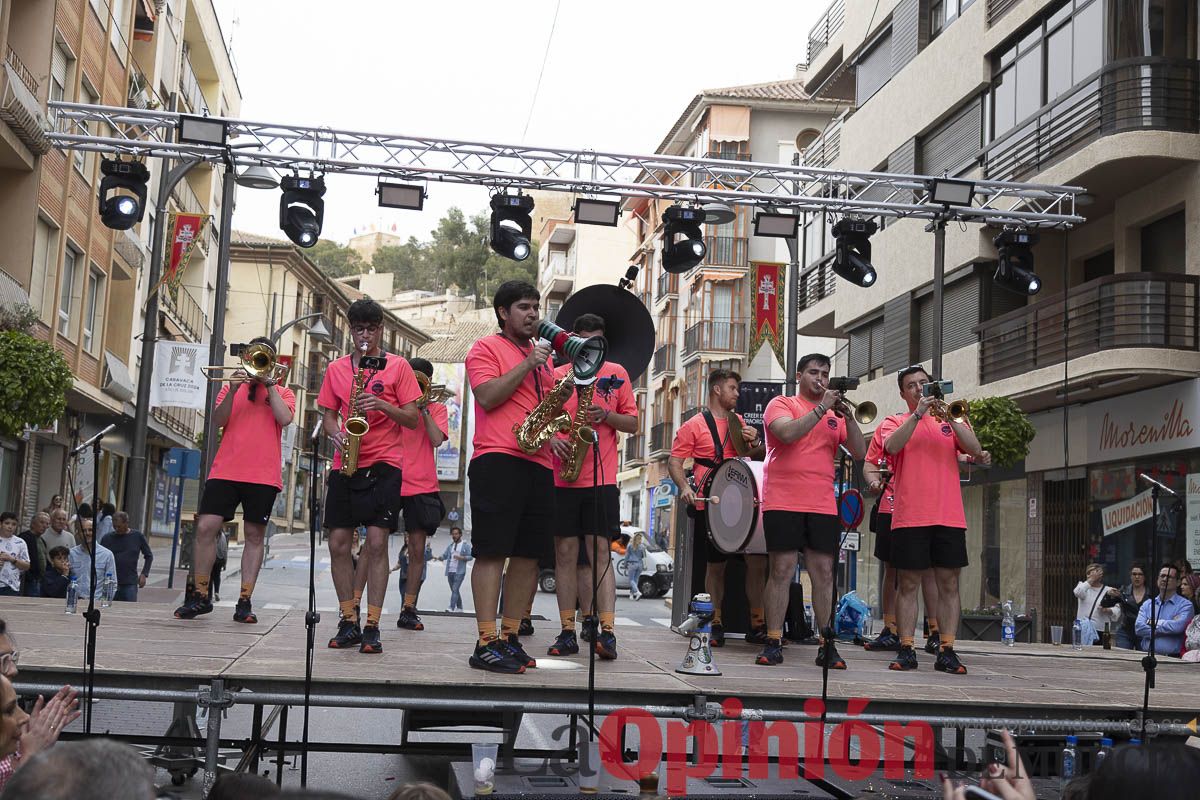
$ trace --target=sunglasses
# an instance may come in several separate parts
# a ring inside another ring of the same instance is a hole
[[[0,654],[0,672],[6,671],[10,665],[16,667],[19,661],[19,651],[15,651],[8,653]]]

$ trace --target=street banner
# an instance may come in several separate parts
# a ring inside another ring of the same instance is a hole
[[[196,243],[202,235],[208,216],[197,214],[171,214],[168,219],[169,247],[167,262],[164,266],[162,277],[151,293],[166,285],[171,295],[175,296],[182,280],[182,276]]]
[[[764,413],[767,405],[771,399],[782,394],[785,388],[782,382],[763,382],[743,381],[739,386],[739,392],[736,408],[737,413],[741,414],[747,424],[752,426],[758,430],[761,436],[765,436]]]
[[[155,346],[154,376],[151,387],[150,400],[151,408],[168,406],[204,410],[208,382],[202,371],[208,345],[159,340]]]
[[[1145,520],[1151,519],[1153,515],[1153,502],[1150,490],[1146,490],[1129,499],[1103,508],[1101,512],[1104,537],[1110,535]]]
[[[749,351],[749,361],[753,361],[764,341],[769,341],[779,363],[783,365],[784,360],[783,309],[779,298],[784,294],[785,269],[786,265],[780,263],[752,262],[751,266],[754,291],[753,331]]]
[[[1192,473],[1187,475],[1186,492],[1186,551],[1185,556],[1193,565],[1200,564],[1200,473]]]
[[[433,383],[443,383],[452,394],[445,402],[448,414],[448,436],[435,452],[435,460],[438,480],[457,481],[462,479],[463,452],[462,447],[463,410],[465,375],[465,365],[461,363],[435,363]]]

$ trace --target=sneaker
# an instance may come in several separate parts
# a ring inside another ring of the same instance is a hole
[[[494,640],[484,645],[478,645],[468,660],[471,667],[500,673],[515,674],[525,673],[526,666],[515,659],[510,648],[499,640]]]
[[[563,630],[556,638],[554,642],[548,649],[548,655],[553,656],[565,656],[579,654],[579,648],[578,641],[574,631]]]
[[[521,620],[518,632],[518,636],[530,636],[534,634],[535,630],[530,617],[526,617]]]
[[[723,647],[725,643],[725,634],[723,624],[717,623],[711,624],[710,641],[710,647]]]
[[[537,664],[535,659],[528,655],[521,645],[519,638],[517,634],[511,634],[507,641],[500,640],[502,645],[506,646],[517,662],[528,668],[535,668]]]
[[[847,669],[846,662],[840,656],[835,644],[828,642],[828,651],[829,656],[828,667],[832,670],[843,670]],[[825,666],[825,657],[827,650],[825,645],[819,645],[819,649],[815,661],[816,665],[820,667]]]
[[[764,624],[751,629],[745,636],[745,640],[747,644],[763,645],[767,644],[768,640],[767,631],[767,626]]]
[[[411,607],[405,607],[401,612],[396,623],[398,628],[406,629],[416,631],[420,631],[424,630],[424,626],[416,611]]]
[[[377,625],[370,625],[363,628],[361,634],[360,653],[369,654],[380,654],[383,650],[381,642],[379,629]]]
[[[904,671],[917,670],[918,664],[914,649],[910,646],[900,648],[895,658],[889,665],[889,669],[895,671]]]
[[[967,674],[967,669],[958,658],[953,648],[942,648],[935,662],[935,670],[953,674],[963,675]]]
[[[864,649],[868,651],[898,651],[900,648],[900,641],[898,636],[886,627],[875,639],[868,641],[863,644]]]
[[[348,619],[343,619],[339,621],[337,633],[334,637],[329,640],[328,647],[334,649],[343,649],[352,647],[358,645],[362,642],[362,632],[357,621],[353,621]]]
[[[617,657],[617,650],[615,633],[611,630],[602,630],[596,642],[596,652],[598,657],[604,660],[615,660]]]
[[[580,632],[579,637],[580,640],[590,643],[594,637],[592,630],[587,624],[584,624]]]
[[[251,599],[238,599],[233,618],[235,622],[250,624],[255,624],[258,620],[252,609]]]
[[[940,633],[935,632],[930,634],[924,646],[924,650],[931,655],[936,655],[939,653],[941,640],[940,639]]]
[[[783,663],[783,650],[782,641],[778,639],[768,639],[759,655],[757,657],[755,663],[759,665],[769,666]]]
[[[204,595],[197,593],[193,593],[187,597],[185,603],[174,611],[174,616],[179,619],[192,619],[197,616],[213,612],[213,606],[211,601]]]

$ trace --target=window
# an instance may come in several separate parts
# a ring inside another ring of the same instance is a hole
[[[92,181],[92,175],[95,158],[94,154],[86,151],[76,150],[74,154],[74,166],[89,183]],[[99,100],[99,95],[89,84],[86,78],[81,84],[80,102],[86,104],[96,104]],[[86,135],[90,133],[89,123],[81,120],[76,122],[79,132]]]
[[[57,330],[60,335],[70,337],[71,316],[73,308],[73,299],[75,295],[75,285],[78,273],[78,265],[81,255],[74,247],[69,245],[64,252],[62,275],[59,292],[59,300],[57,316]]]
[[[53,297],[53,289],[55,281],[58,246],[58,230],[39,216],[36,222],[35,235],[35,245],[29,292],[31,305],[43,319],[48,318],[51,310],[48,306],[48,299]]]
[[[127,57],[127,50],[125,32],[129,14],[128,0],[111,0],[111,10],[112,18],[110,32],[110,40],[111,44],[123,63]]]
[[[100,337],[95,336],[97,325],[101,323],[101,319],[104,300],[104,289],[105,275],[93,264],[88,277],[83,309],[82,330],[83,347],[87,352],[95,354]]]
[[[923,174],[940,175],[944,172],[954,175],[960,174],[975,163],[977,153],[982,144],[982,100],[980,96],[971,100],[959,111],[919,139],[919,168]],[[889,167],[890,172],[910,172],[914,170],[903,170]]]
[[[1157,57],[1192,59],[1197,58],[1196,25],[1196,4],[1182,0],[1110,0],[1107,50],[1109,61],[1130,58]]]
[[[74,59],[62,44],[56,41],[53,49],[49,93],[49,100],[56,101],[62,101],[68,99],[68,93],[73,87],[72,75],[74,64]],[[55,110],[51,108],[48,112],[49,118],[53,126],[57,127],[57,115]]]
[[[930,7],[930,39],[934,38],[957,18],[972,4],[975,0],[932,0]]]

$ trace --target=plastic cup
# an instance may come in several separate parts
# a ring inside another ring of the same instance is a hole
[[[579,765],[578,780],[581,793],[593,794],[598,791],[600,772],[599,741],[582,741],[579,745]]]
[[[474,794],[479,795],[492,794],[494,787],[494,780],[498,751],[498,744],[490,744],[472,743],[472,753],[474,780]]]
[[[1051,641],[1054,646],[1061,646],[1063,637],[1063,625],[1050,625],[1051,637]]]

